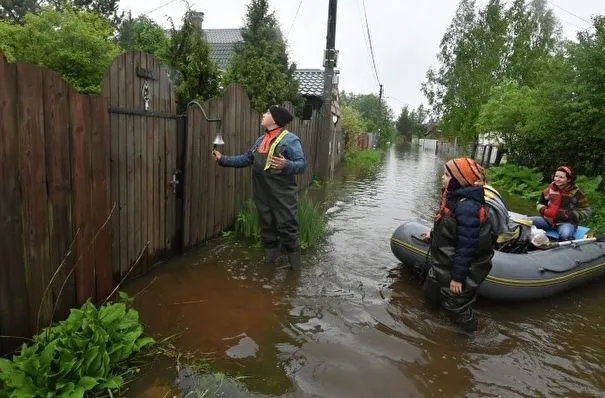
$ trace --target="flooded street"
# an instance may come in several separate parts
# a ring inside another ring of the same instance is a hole
[[[436,204],[443,160],[428,152],[392,149],[385,154],[383,165],[374,175],[366,177],[340,176],[323,191],[312,193],[327,202],[329,234],[320,248],[303,252],[303,268],[297,272],[263,265],[261,249],[240,241],[218,240],[159,267],[150,274],[129,284],[125,290],[134,297],[147,332],[158,339],[179,333],[173,344],[181,351],[203,353],[210,357],[213,369],[238,381],[226,382],[209,393],[189,396],[243,396],[321,397],[532,396],[603,396],[605,389],[605,316],[603,280],[552,299],[528,303],[504,304],[478,300],[479,331],[470,337],[453,328],[442,315],[425,309],[419,284],[412,273],[402,268],[390,250],[390,235],[404,219],[428,222]],[[157,361],[130,387],[128,397],[185,396],[197,379],[175,369],[175,361]]]

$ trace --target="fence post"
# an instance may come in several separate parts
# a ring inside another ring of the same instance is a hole
[[[491,145],[489,145],[488,154],[487,153],[487,158],[485,166],[489,167],[490,165],[491,158],[492,154],[493,146]]]

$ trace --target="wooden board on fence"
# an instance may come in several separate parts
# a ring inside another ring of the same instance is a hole
[[[223,110],[222,114],[225,145],[225,152],[231,155],[240,155],[239,149],[237,122],[238,111],[237,108],[237,100],[238,90],[241,86],[233,84],[227,87],[223,102]],[[222,213],[221,230],[227,227],[233,222],[234,216],[234,199],[236,195],[235,190],[236,190],[235,181],[236,169],[232,168],[222,169],[223,179],[223,203],[224,207]]]
[[[79,306],[90,297],[95,297],[94,260],[94,252],[91,248],[94,234],[93,228],[91,203],[92,199],[91,163],[91,127],[92,122],[87,116],[91,113],[89,97],[78,94],[71,88],[70,93],[70,116],[71,124],[70,135],[72,146],[72,176],[73,198],[73,214],[76,238],[75,249],[77,261],[75,265],[76,297]]]
[[[0,54],[0,114],[0,179],[2,186],[0,193],[0,237],[0,255],[3,259],[0,263],[0,336],[14,336],[18,338],[6,337],[0,337],[0,355],[11,352],[23,342],[19,337],[29,337],[31,316],[26,282],[22,235],[21,204],[22,198],[19,186],[19,143],[17,109],[18,98],[17,79],[17,68],[15,64],[9,64]]]
[[[42,324],[48,324],[52,317],[52,305],[49,300],[42,300],[44,290],[51,278],[49,243],[48,238],[49,234],[46,179],[46,163],[43,103],[43,96],[40,91],[43,86],[43,77],[41,69],[30,64],[18,63],[17,68],[18,72],[17,88],[19,93],[18,110],[19,123],[18,128],[21,154],[20,163],[20,178],[22,190],[25,258],[25,264],[27,279],[27,289],[30,295],[30,306],[34,311],[29,315],[34,329],[38,323],[37,312],[40,311]]]
[[[90,132],[91,137],[92,205],[92,229],[94,236],[93,254],[95,267],[94,271],[95,279],[96,302],[101,302],[106,299],[113,287],[113,283],[111,263],[111,218],[113,213],[110,203],[110,170],[109,157],[110,153],[109,130],[109,115],[107,111],[107,102],[103,97],[91,96],[89,105],[93,121]]]
[[[75,260],[71,250],[73,241],[71,205],[71,177],[69,123],[69,93],[67,83],[59,76],[49,71],[44,72],[44,118],[47,160],[47,172],[49,201],[48,205],[50,221],[49,229],[50,247],[50,264],[56,276],[49,293],[48,299],[57,304],[54,315],[55,320],[64,320],[69,313],[69,309],[75,305],[76,300],[73,274],[69,275]]]
[[[133,245],[132,258],[133,261],[139,261],[136,268],[137,274],[144,274],[147,270],[147,263],[148,257],[138,257],[145,252],[144,236],[141,234],[142,222],[143,197],[141,188],[142,176],[142,150],[141,133],[142,121],[146,118],[139,116],[131,116],[132,129],[129,133],[132,141],[132,156],[128,158],[132,161],[132,205],[130,209],[130,219],[132,222],[132,226],[129,231],[132,235],[132,241]],[[139,79],[136,73],[136,67],[146,68],[146,57],[140,52],[131,53],[133,62],[131,67],[133,75],[132,81],[127,81],[127,88],[132,85],[127,94],[127,99],[132,94],[132,108],[137,109],[144,110],[143,99],[143,81]]]

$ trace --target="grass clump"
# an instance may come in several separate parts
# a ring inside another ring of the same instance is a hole
[[[350,169],[361,172],[369,172],[373,170],[380,164],[383,152],[378,149],[367,149],[361,150],[355,149],[347,152],[343,159],[345,166]]]
[[[323,214],[318,204],[314,204],[305,194],[299,197],[297,216],[299,227],[299,236],[301,247],[304,249],[316,246],[325,235],[326,227],[326,222]],[[234,229],[235,235],[246,238],[253,239],[256,243],[260,243],[260,224],[255,204],[249,198],[241,207],[236,217]]]

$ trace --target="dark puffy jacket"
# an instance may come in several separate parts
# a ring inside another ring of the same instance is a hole
[[[445,211],[441,218],[434,223],[431,239],[431,255],[436,275],[442,285],[449,285],[451,279],[458,281],[471,288],[477,287],[484,280],[491,268],[491,260],[494,254],[495,235],[487,218],[485,207],[484,191],[482,187],[464,187],[448,193]]]

